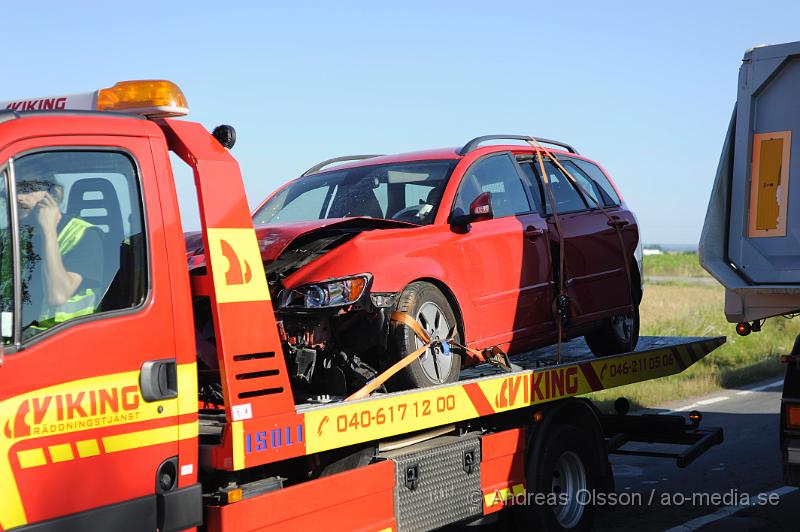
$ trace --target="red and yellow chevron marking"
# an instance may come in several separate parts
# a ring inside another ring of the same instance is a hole
[[[27,520],[14,473],[15,464],[24,470],[176,441],[198,436],[198,427],[196,421],[94,437],[80,436],[88,431],[129,425],[135,427],[161,420],[178,420],[179,416],[197,413],[197,390],[196,363],[178,365],[178,385],[180,392],[177,398],[150,403],[142,400],[139,385],[139,370],[83,379],[32,391],[0,402],[0,483],[3,495],[0,499],[0,529],[4,530],[26,524]],[[52,444],[46,442],[53,436],[74,435],[72,439]],[[29,446],[35,440],[42,440],[42,446]]]
[[[674,346],[533,370],[529,370],[425,389],[312,408],[304,411],[307,437],[305,450],[308,454],[389,437],[534,405],[679,373],[723,343],[724,337],[697,340]]]

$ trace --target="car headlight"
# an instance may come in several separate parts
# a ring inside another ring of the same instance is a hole
[[[354,303],[360,299],[364,293],[371,278],[370,274],[361,274],[355,276],[331,280],[323,282],[303,285],[282,291],[279,297],[279,308],[299,308],[316,309],[342,306]]]

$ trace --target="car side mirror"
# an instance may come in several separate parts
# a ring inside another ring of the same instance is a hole
[[[469,213],[465,214],[451,215],[449,221],[451,225],[459,226],[463,226],[473,222],[491,219],[493,218],[493,212],[490,192],[481,192],[471,203],[469,207]]]

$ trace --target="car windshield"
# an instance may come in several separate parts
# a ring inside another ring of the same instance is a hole
[[[323,172],[299,178],[283,188],[254,214],[254,223],[291,222],[352,217],[366,217],[396,220],[423,225],[432,223],[444,190],[445,184],[457,161],[453,160],[430,160],[363,166]]]

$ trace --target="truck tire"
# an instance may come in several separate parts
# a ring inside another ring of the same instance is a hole
[[[432,337],[446,338],[450,329],[456,327],[455,339],[460,343],[461,339],[458,332],[457,319],[446,297],[435,285],[425,282],[413,282],[406,287],[399,297],[396,306],[397,311],[406,313],[418,321],[424,330]],[[427,351],[400,372],[387,383],[390,389],[396,390],[418,388],[457,381],[459,376],[461,365],[461,356],[451,351],[448,355],[440,348],[434,348]],[[423,345],[412,330],[403,324],[392,322],[389,333],[389,346],[390,365],[416,350]]]
[[[604,477],[605,465],[601,459],[595,438],[587,438],[585,432],[570,423],[555,426],[536,452],[528,457],[526,472],[527,483],[526,488],[527,501],[514,501],[514,520],[519,530],[535,530],[547,532],[576,531],[590,531],[595,511],[589,496],[605,490]]]
[[[638,303],[636,304],[631,312],[605,319],[598,330],[585,335],[586,342],[593,354],[598,357],[634,351],[638,342],[640,322]]]

